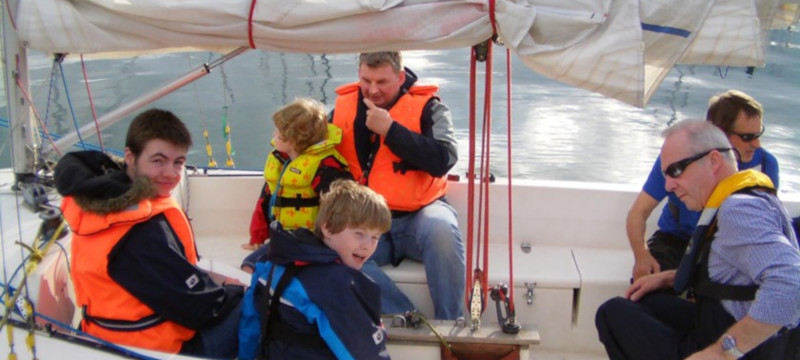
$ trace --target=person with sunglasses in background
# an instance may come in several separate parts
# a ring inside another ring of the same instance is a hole
[[[666,180],[661,168],[660,156],[655,162],[646,182],[629,210],[626,220],[626,232],[635,260],[632,272],[632,281],[646,275],[676,268],[683,254],[700,216],[700,212],[689,210],[675,194],[664,189]],[[775,157],[760,146],[760,136],[764,134],[763,109],[760,103],[745,93],[737,90],[729,90],[710,98],[706,119],[722,130],[727,136],[730,143],[739,155],[737,167],[741,170],[754,168],[766,174],[772,181],[776,189],[779,184],[778,163]],[[658,222],[658,229],[645,243],[646,221],[656,207],[666,197],[668,198]]]
[[[598,308],[595,320],[599,338],[611,360],[631,359],[688,360],[713,359],[742,359],[753,360],[800,359],[800,262],[800,248],[787,211],[776,195],[774,184],[768,176],[754,169],[738,171],[736,158],[725,134],[706,120],[682,121],[663,132],[665,138],[661,151],[662,165],[660,169],[666,177],[665,189],[676,194],[689,210],[702,211],[702,215],[691,238],[691,243],[677,270],[669,270],[643,276],[631,284],[624,296],[610,299]],[[661,291],[667,289],[679,294],[687,292],[687,299]]]

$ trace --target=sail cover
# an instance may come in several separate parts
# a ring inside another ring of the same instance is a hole
[[[488,0],[37,0],[20,2],[16,20],[18,36],[28,47],[46,52],[65,53],[145,52],[160,49],[193,47],[212,50],[249,46],[266,50],[309,53],[349,53],[384,50],[443,49],[470,46],[490,38],[495,28],[502,41],[530,68],[548,77],[638,106],[644,106],[667,73],[677,63],[752,66],[763,66],[765,30],[785,1],[779,0],[571,0],[495,0],[493,28]]]

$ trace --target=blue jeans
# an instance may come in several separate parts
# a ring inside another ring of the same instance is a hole
[[[218,323],[208,327],[198,330],[193,338],[188,341],[181,350],[180,354],[212,359],[234,359],[238,351],[238,329],[242,306],[241,300],[234,309],[223,319]]]
[[[388,264],[396,264],[406,257],[424,263],[429,289],[434,306],[436,319],[455,319],[462,315],[463,301],[465,290],[465,252],[455,210],[445,201],[438,200],[409,215],[393,218],[389,233],[382,236],[375,253],[361,270],[369,276],[381,287],[381,309],[384,314],[398,313],[415,308],[411,302],[379,267]]]

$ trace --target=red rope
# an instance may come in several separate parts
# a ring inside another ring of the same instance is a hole
[[[497,27],[495,13],[495,8],[496,10],[495,4],[495,0],[489,0],[489,16],[493,31],[493,35],[497,35]]]
[[[62,154],[58,149],[55,144],[53,139],[47,130],[46,126],[42,122],[37,110],[32,101],[30,97],[26,91],[20,79],[17,77],[16,82],[18,87],[21,92],[30,105],[36,119],[43,131],[46,136],[53,147],[53,148],[60,158]]]
[[[488,283],[489,263],[488,265],[489,255],[489,229],[490,207],[489,195],[491,170],[490,172],[491,120],[492,90],[493,56],[493,43],[489,41],[487,47],[487,53],[485,77],[484,115],[484,127],[483,131],[484,135],[485,161],[484,173],[481,180],[483,185],[486,199],[484,206],[484,215],[483,220],[484,224],[483,249],[483,276],[482,283],[486,285],[483,289],[484,298],[488,299],[487,293],[489,288]]]
[[[511,135],[512,115],[512,93],[511,82],[512,76],[511,57],[510,50],[506,47],[506,58],[507,80],[506,88],[507,92],[507,133],[508,151],[507,155],[508,175],[508,243],[509,265],[509,299],[510,309],[514,311],[514,302],[513,253],[513,234],[512,185],[512,139]]]
[[[15,20],[9,6],[9,1],[7,0],[5,0],[5,7],[6,11],[8,14],[9,19],[12,26],[12,28],[16,30],[16,27]]]
[[[93,101],[93,97],[91,92],[84,60],[82,53],[80,57],[84,80],[86,86],[87,94],[95,125],[100,147],[101,148],[101,152],[105,152],[103,142],[95,108]]]
[[[475,182],[475,154],[476,132],[476,57],[475,48],[473,47],[470,52],[469,99],[469,145],[468,170],[467,177],[468,181],[467,206],[467,235],[466,278],[466,291],[465,296],[466,308],[470,309],[470,299],[473,282],[472,270],[473,264],[473,257],[474,231],[473,227],[474,221],[474,206],[475,200],[474,196]]]
[[[248,36],[249,44],[252,49],[255,49],[256,47],[253,36],[253,18],[257,0],[252,0],[249,13],[248,20]]]

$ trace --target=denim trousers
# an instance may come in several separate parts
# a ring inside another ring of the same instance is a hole
[[[463,301],[465,290],[465,251],[460,229],[458,228],[456,211],[444,200],[437,200],[416,212],[393,218],[390,231],[382,236],[374,254],[361,270],[373,279],[381,288],[381,311],[385,314],[401,313],[415,308],[412,303],[379,267],[389,264],[397,264],[406,258],[422,262],[425,268],[429,290],[434,305],[435,319],[455,319],[462,315]]]

